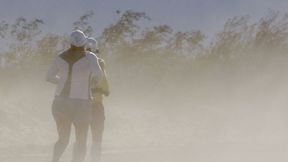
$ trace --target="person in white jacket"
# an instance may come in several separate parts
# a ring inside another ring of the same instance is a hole
[[[105,65],[105,61],[101,58],[99,58],[99,51],[97,42],[95,38],[91,37],[87,39],[86,50],[91,51],[97,54],[97,59],[103,73],[103,79],[97,85],[97,87],[91,87],[92,107],[92,119],[90,127],[91,129],[92,139],[91,158],[91,162],[100,162],[101,156],[101,151],[102,139],[104,128],[104,122],[105,118],[103,100],[103,96],[108,96],[110,92],[109,87],[109,86],[106,74]]]
[[[71,47],[67,50],[57,55],[48,71],[46,80],[57,85],[55,96],[52,106],[52,113],[56,123],[58,134],[58,139],[54,146],[52,162],[58,162],[63,153],[68,145],[71,131],[71,126],[74,125],[75,129],[75,134],[76,140],[74,148],[73,158],[72,162],[83,162],[86,154],[87,136],[89,125],[91,122],[91,114],[92,110],[90,98],[91,79],[95,80],[94,85],[101,81],[103,74],[99,65],[95,54],[85,50],[85,46],[87,38],[83,32],[79,30],[75,30],[70,36],[70,41]]]

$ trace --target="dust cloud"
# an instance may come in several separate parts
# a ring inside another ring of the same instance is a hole
[[[150,161],[154,162],[169,161],[199,161],[203,162],[218,161],[286,161],[285,153],[287,149],[287,101],[286,97],[287,91],[286,62],[282,60],[268,60],[262,69],[247,67],[237,68],[233,65],[220,70],[215,67],[211,67],[204,69],[192,63],[189,69],[184,69],[181,65],[169,68],[169,72],[157,73],[157,66],[153,72],[148,72],[144,69],[136,71],[129,69],[129,65],[112,69],[113,65],[108,66],[109,81],[111,85],[111,96],[105,99],[105,111],[106,117],[103,144],[103,161]],[[45,68],[39,72],[29,72],[20,74],[17,70],[1,79],[1,156],[2,161],[12,162],[23,161],[49,161],[51,157],[52,146],[56,139],[56,128],[50,111],[54,93],[55,86],[45,82]],[[71,148],[69,148],[62,159],[69,159],[71,152]],[[74,142],[72,137],[70,145]]]
[[[133,42],[122,40],[122,36],[128,36],[125,32],[118,35],[105,35],[110,42],[110,49],[103,49],[103,56],[106,61],[108,77],[111,89],[111,95],[105,99],[105,129],[103,143],[103,162],[189,162],[193,161],[204,162],[267,162],[276,161],[283,162],[287,161],[288,141],[287,98],[288,86],[287,28],[282,28],[285,23],[280,26],[272,15],[256,24],[248,25],[245,17],[237,17],[228,21],[222,32],[218,34],[215,41],[209,47],[204,47],[199,44],[204,37],[200,32],[171,34],[169,27],[165,26],[155,27],[146,33],[144,37]],[[49,50],[57,39],[53,36],[43,39],[41,49],[51,55],[44,55],[42,61],[37,57],[33,60],[25,64],[21,64],[15,68],[1,69],[0,96],[0,162],[47,162],[51,161],[52,147],[57,138],[56,129],[51,112],[51,106],[56,86],[45,81],[45,76],[52,56],[55,56],[57,50]],[[74,136],[73,134],[69,147],[63,157],[62,161],[70,160]],[[161,39],[170,33],[173,44]],[[134,12],[127,12],[123,20],[127,20],[130,14],[135,18]],[[121,23],[117,24],[110,29],[121,28]],[[181,47],[180,39],[186,43],[186,47]],[[116,36],[122,41],[114,42]],[[168,46],[164,46],[163,42],[168,42]],[[136,17],[143,15],[136,12]],[[89,147],[92,141],[89,136]]]

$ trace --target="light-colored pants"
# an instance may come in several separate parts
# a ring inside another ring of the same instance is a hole
[[[91,127],[92,139],[91,158],[92,162],[100,162],[101,156],[102,139],[104,128],[104,122],[105,118],[104,111],[104,107],[102,102],[94,102],[96,101],[92,102],[92,118]]]
[[[72,162],[83,162],[85,158],[86,153],[87,141],[87,137],[89,126],[91,122],[91,118],[92,106],[89,100],[76,99],[72,99],[65,97],[60,97],[56,96],[54,100],[52,107],[52,113],[56,123],[59,138],[54,147],[53,158],[52,162],[58,162],[64,151],[68,145],[71,132],[71,127],[73,123],[75,128],[75,132],[76,142],[74,147],[73,158]]]

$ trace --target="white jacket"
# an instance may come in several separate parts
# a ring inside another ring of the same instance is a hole
[[[99,83],[101,81],[103,74],[97,60],[97,56],[94,53],[86,51],[85,56],[80,59],[74,63],[72,67],[71,78],[71,82],[69,94],[68,98],[79,99],[90,99],[90,87],[91,89],[90,82],[91,78],[97,82],[95,83]],[[59,96],[61,93],[65,85],[68,76],[69,70],[69,64],[62,58],[58,55],[54,60],[49,70],[48,71],[46,78],[47,81],[52,83],[57,84],[57,86],[55,96]],[[96,86],[98,85],[92,85],[94,86],[92,87]]]

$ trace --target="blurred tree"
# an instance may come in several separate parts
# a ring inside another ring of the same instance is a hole
[[[281,47],[286,46],[287,46],[288,30],[288,14],[285,14],[285,15],[281,17],[279,12],[274,11],[270,11],[270,13],[265,17],[261,18],[260,22],[257,25],[257,30],[255,34],[255,37],[254,46],[258,48],[264,48],[268,49]]]
[[[81,16],[80,16],[78,20],[73,23],[73,29],[76,30],[78,29],[83,31],[87,36],[92,36],[94,31],[93,28],[88,20],[94,16],[94,12],[92,11],[88,11],[88,12]]]
[[[194,57],[198,55],[202,52],[204,48],[202,44],[202,43],[205,38],[205,34],[200,31],[195,31],[193,32],[176,32],[173,37],[169,40],[168,48],[174,53],[178,55],[187,56],[189,57],[190,56]]]
[[[249,25],[249,16],[245,16],[239,17],[237,16],[231,19],[230,19],[225,23],[223,31],[222,31],[216,35],[216,39],[209,48],[210,48],[210,51],[213,56],[211,57],[218,58],[224,60],[228,60],[234,57],[236,52],[237,53],[242,52],[242,50],[247,48],[247,46],[251,40],[253,35],[254,29],[254,25],[250,26]]]
[[[137,12],[129,10],[125,12],[122,15],[120,11],[116,12],[120,14],[121,14],[119,20],[115,23],[104,29],[104,31],[102,34],[100,43],[104,44],[106,48],[107,47],[112,46],[120,43],[121,45],[125,45],[125,43],[128,43],[132,41],[137,31],[139,30],[140,26],[137,25],[136,22],[142,20],[140,19],[145,19],[150,20],[150,18],[143,12]]]
[[[5,21],[1,21],[0,26],[0,36],[1,38],[5,38],[8,32],[9,26],[9,24]]]
[[[11,25],[11,28],[10,32],[12,37],[16,38],[17,41],[21,42],[28,43],[31,41],[42,32],[40,29],[40,25],[43,25],[44,23],[44,21],[40,19],[36,19],[29,21],[22,17],[20,17],[16,19],[15,23]]]
[[[8,66],[19,65],[23,64],[25,62],[35,55],[35,51],[34,49],[35,45],[35,41],[41,36],[41,31],[40,27],[44,24],[44,20],[38,19],[28,20],[23,17],[20,17],[16,19],[14,23],[10,24],[9,24],[4,21],[3,20],[0,24],[0,35],[4,42],[8,45],[7,47],[3,47],[1,58],[1,67],[3,68]]]
[[[143,31],[140,37],[141,38],[136,39],[133,41],[133,45],[135,49],[136,50],[145,52],[146,51],[152,52],[153,51],[159,50],[167,46],[169,38],[173,31],[171,27],[167,25],[161,25],[159,26],[155,26],[150,29]]]
[[[59,53],[60,50],[64,48],[62,47],[60,47],[63,40],[63,37],[61,37],[57,35],[49,34],[44,35],[41,39],[36,42],[37,43],[36,50],[35,48],[38,57],[34,58],[35,61],[39,62],[39,64],[45,64],[43,65],[49,64],[54,56]]]

